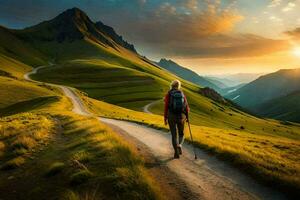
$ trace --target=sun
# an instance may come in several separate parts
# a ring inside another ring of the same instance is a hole
[[[300,57],[300,47],[295,47],[292,52],[293,52],[294,55],[298,57]]]

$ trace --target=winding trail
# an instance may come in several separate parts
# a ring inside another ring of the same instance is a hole
[[[149,110],[150,108],[151,107],[160,101],[162,100],[160,99],[155,101],[154,101],[148,104],[143,107],[143,112],[151,114],[153,113]]]
[[[149,151],[160,161],[161,165],[166,165],[168,169],[176,174],[187,186],[193,194],[188,199],[220,200],[235,199],[258,199],[277,200],[286,199],[283,194],[271,188],[262,185],[240,171],[197,148],[198,160],[194,160],[192,150],[190,145],[185,144],[183,148],[183,156],[179,159],[172,159],[173,153],[171,146],[170,134],[141,125],[131,122],[123,121],[112,119],[97,117],[100,121],[112,126],[117,127],[136,139],[140,142],[148,147]],[[49,84],[60,87],[65,94],[65,95],[69,97],[73,104],[73,112],[83,115],[90,116],[95,116],[88,111],[78,95],[69,87],[55,84]],[[30,75],[38,72],[38,70],[45,67],[40,67],[23,76],[24,78],[30,81],[39,82],[30,79]]]

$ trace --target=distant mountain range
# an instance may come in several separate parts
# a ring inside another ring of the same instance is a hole
[[[253,81],[259,77],[263,75],[263,73],[237,73],[235,74],[228,74],[211,76],[204,77],[207,79],[213,81],[217,81],[223,84],[227,87],[232,87],[243,84],[246,84]]]
[[[209,87],[217,91],[220,91],[221,89],[220,87],[201,76],[199,75],[195,72],[178,64],[171,60],[163,59],[160,60],[160,61],[156,63],[156,64],[172,73],[173,73],[179,77],[180,77],[191,82],[196,84],[202,87]]]
[[[279,119],[286,120],[300,121],[300,112],[295,112],[296,108],[300,106],[300,100],[299,96],[300,86],[300,68],[298,69],[283,69],[273,73],[262,76],[231,93],[225,96],[230,99],[239,105],[245,108],[262,116],[275,118]]]
[[[196,84],[202,87],[208,87],[213,89],[219,93],[224,96],[234,91],[235,91],[245,85],[245,83],[240,83],[239,85],[237,81],[232,81],[228,79],[224,78],[220,78],[207,76],[201,76],[199,75],[195,72],[185,67],[181,66],[172,60],[162,59],[160,61],[156,63],[156,64],[172,73],[176,74],[177,76]]]

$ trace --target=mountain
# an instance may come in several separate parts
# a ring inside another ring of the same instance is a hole
[[[285,96],[291,93],[300,89],[300,68],[298,69],[286,69],[280,70],[274,73],[268,74],[260,77],[254,81],[229,94],[229,95],[225,96],[241,106],[250,110],[254,110],[257,106],[270,100]]]
[[[222,78],[229,80],[234,82],[235,84],[236,85],[244,83],[248,83],[253,81],[259,77],[263,75],[263,73],[239,73],[235,74],[231,74],[222,76]]]
[[[136,54],[136,51],[133,45],[127,42],[110,27],[105,25],[101,22],[94,23],[90,19],[84,12],[77,8],[73,8],[65,11],[53,19],[41,23],[37,25],[20,30],[11,30],[12,33],[18,38],[24,42],[31,45],[31,47],[37,50],[41,53],[57,60],[66,60],[72,57],[78,57],[76,58],[91,56],[103,56],[103,52],[108,50],[116,53],[121,52],[123,48]]]
[[[217,78],[214,77],[204,76],[205,79],[214,84],[220,88],[222,89],[230,87],[232,85],[227,84],[226,82],[222,81]]]
[[[113,41],[127,49],[128,49],[134,52],[137,52],[134,46],[134,45],[131,44],[124,40],[122,36],[118,35],[113,28],[104,24],[100,21],[99,21],[95,23],[96,27],[104,33],[105,33],[105,35],[109,37],[114,40]]]
[[[230,74],[220,75],[210,76],[204,77],[207,79],[212,82],[216,84],[217,83],[225,85],[222,87],[224,88],[235,87],[235,86],[248,83],[253,81],[263,74],[261,73],[239,73],[235,74]],[[227,87],[224,87],[225,86]]]
[[[218,91],[220,88],[216,85],[212,83],[204,78],[198,75],[198,74],[191,70],[179,65],[173,61],[172,60],[162,59],[157,63],[160,67],[161,67],[182,78],[198,85],[202,87],[209,87]]]
[[[296,91],[289,94],[285,96],[273,99],[262,104],[256,107],[254,111],[259,115],[265,117],[277,119],[281,120],[297,122],[300,123],[300,91]]]

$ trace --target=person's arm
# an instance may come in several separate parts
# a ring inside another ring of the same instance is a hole
[[[165,126],[167,124],[168,116],[169,101],[169,94],[168,92],[165,96],[164,101],[165,102],[164,109],[164,118]]]

